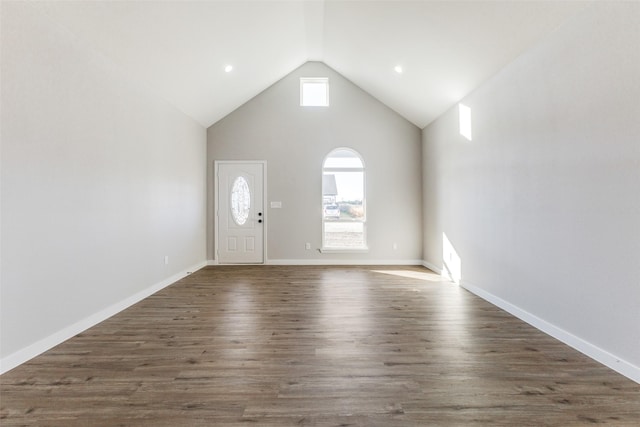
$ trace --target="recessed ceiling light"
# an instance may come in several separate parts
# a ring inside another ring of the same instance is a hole
[[[233,66],[231,65],[226,65],[224,69],[225,72],[228,73],[232,71],[233,70]]]
[[[394,71],[399,74],[401,74],[403,71],[402,67],[399,65],[398,65],[394,67]]]

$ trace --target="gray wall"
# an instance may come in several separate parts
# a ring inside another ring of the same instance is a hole
[[[472,109],[473,141],[469,142],[459,135],[457,107],[447,113],[423,130],[424,254],[426,262],[442,268],[442,233],[446,234],[458,253],[462,266],[462,284],[504,303],[549,329],[566,332],[565,338],[607,359],[607,352],[614,363],[622,363],[629,374],[638,377],[640,362],[640,88],[640,3],[611,3],[586,9],[462,101]]]
[[[69,33],[43,16],[31,4],[2,2],[1,189],[1,358],[18,353],[28,357],[61,339],[78,324],[115,304],[205,260],[205,129],[162,101],[143,92],[104,58],[80,43]],[[169,255],[169,265],[164,264],[164,255]]]
[[[273,262],[288,260],[295,262],[310,260],[321,262],[356,260],[376,260],[393,261],[422,259],[421,203],[421,157],[420,130],[322,63],[308,62],[208,129],[208,179],[207,252],[209,259],[214,259],[214,221],[213,214],[214,198],[213,160],[267,160],[267,201],[282,201],[282,209],[267,209],[268,244],[266,257]],[[363,156],[366,168],[366,195],[368,228],[367,239],[370,250],[368,254],[320,254],[317,250],[321,245],[321,172],[323,159],[332,149],[344,146],[353,148]],[[330,79],[330,108],[304,108],[299,106],[299,77],[326,77]],[[312,250],[304,250],[305,241],[312,244]],[[392,248],[394,241],[399,245],[396,251]]]

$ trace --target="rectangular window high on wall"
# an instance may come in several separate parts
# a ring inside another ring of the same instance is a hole
[[[329,106],[329,85],[328,78],[324,77],[316,77],[312,78],[300,78],[300,106],[325,107]]]
[[[323,165],[323,188],[322,213],[323,225],[322,247],[323,251],[359,251],[366,250],[366,215],[365,192],[365,173],[364,164],[359,154],[350,149],[342,148],[332,151],[326,158]]]

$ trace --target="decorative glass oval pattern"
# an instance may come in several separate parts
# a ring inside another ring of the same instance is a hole
[[[251,197],[248,184],[244,177],[239,176],[234,181],[231,192],[231,211],[234,222],[239,225],[245,224],[248,218],[251,204]]]

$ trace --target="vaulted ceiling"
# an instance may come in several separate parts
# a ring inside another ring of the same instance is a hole
[[[96,51],[139,85],[161,97],[206,127],[211,125],[307,61],[322,61],[418,126],[423,127],[452,106],[480,84],[586,6],[585,2],[551,1],[320,1],[248,1],[64,1],[34,3],[33,7],[41,10],[58,24],[76,36],[79,42]],[[233,65],[232,72],[224,72],[225,65]],[[393,70],[395,66],[402,66],[402,74]]]

